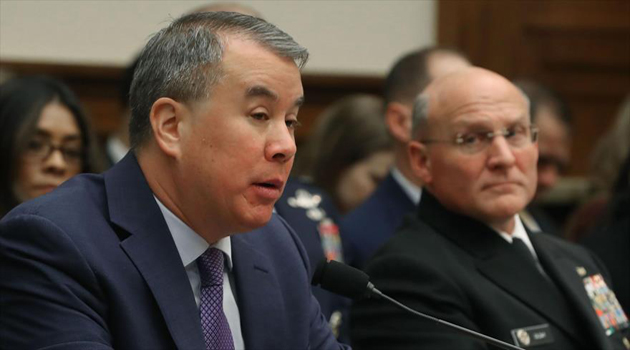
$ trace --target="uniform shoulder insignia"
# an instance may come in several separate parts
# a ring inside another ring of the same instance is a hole
[[[304,189],[297,189],[294,196],[288,198],[287,201],[288,205],[294,208],[301,208],[306,210],[306,216],[310,219],[318,222],[322,220],[326,215],[325,211],[321,208],[319,206],[322,201],[321,195],[317,194],[313,194],[308,191]]]

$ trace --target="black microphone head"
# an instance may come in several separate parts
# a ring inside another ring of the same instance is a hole
[[[312,279],[312,285],[316,286],[320,286],[324,289],[333,293],[354,299],[358,299],[368,295],[369,276],[361,270],[355,268],[333,260],[332,261],[322,260],[317,266]]]

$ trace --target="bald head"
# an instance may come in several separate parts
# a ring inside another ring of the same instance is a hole
[[[470,99],[478,99],[482,101],[495,99],[499,96],[505,98],[521,100],[525,104],[525,98],[518,88],[505,78],[497,73],[478,67],[470,67],[455,71],[449,74],[444,75],[436,80],[428,86],[424,93],[429,97],[431,108],[433,111],[448,115],[454,113],[459,109],[466,106],[460,106],[452,101],[466,101]]]
[[[429,81],[439,78],[464,68],[471,67],[471,63],[463,56],[458,53],[444,49],[440,49],[431,53],[427,58],[427,68]]]
[[[449,118],[459,114],[468,109],[473,112],[481,106],[492,109],[501,108],[501,102],[509,102],[511,106],[522,105],[528,118],[528,101],[524,94],[513,84],[501,75],[486,69],[478,67],[465,67],[445,74],[432,81],[416,100],[413,113],[413,134],[417,139],[430,132],[427,127],[435,121]]]

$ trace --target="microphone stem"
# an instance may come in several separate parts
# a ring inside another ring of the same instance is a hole
[[[375,288],[371,288],[371,291],[381,297],[393,303],[397,306],[416,315],[435,322],[452,328],[460,333],[469,337],[487,342],[503,349],[516,350],[524,350],[523,348],[516,346],[482,334],[457,325],[419,312],[408,307],[394,299],[384,294]]]

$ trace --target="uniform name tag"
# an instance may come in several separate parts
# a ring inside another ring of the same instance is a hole
[[[511,330],[511,334],[514,341],[515,345],[526,348],[530,348],[535,347],[541,345],[553,343],[554,340],[552,335],[551,330],[548,324],[543,324],[527,327],[519,328]]]
[[[602,325],[605,330],[607,335],[610,335],[616,331],[629,327],[628,319],[620,305],[613,291],[609,289],[601,274],[596,274],[583,278],[583,281],[586,292],[590,299],[594,310]]]

